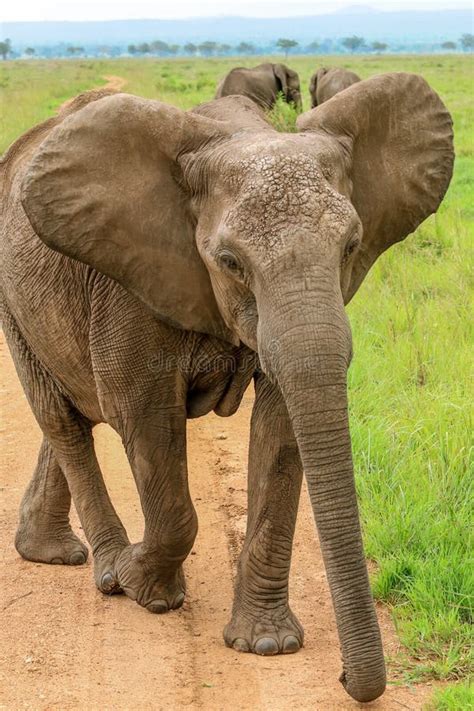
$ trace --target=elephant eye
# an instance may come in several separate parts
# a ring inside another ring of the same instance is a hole
[[[352,237],[348,242],[346,245],[344,252],[343,261],[345,261],[356,251],[360,244],[360,239],[357,237]]]
[[[218,256],[218,261],[221,266],[230,271],[236,274],[241,273],[242,269],[241,266],[234,255],[232,253],[225,251],[227,252],[221,252]]]

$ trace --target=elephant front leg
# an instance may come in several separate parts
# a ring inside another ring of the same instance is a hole
[[[252,415],[250,439],[248,484],[248,519],[245,543],[239,561],[232,617],[223,634],[227,645],[237,650],[266,655],[297,652],[303,644],[303,629],[288,605],[288,585],[293,539],[302,478],[302,467],[291,424],[279,389],[271,383],[260,373],[255,380],[256,397]]]
[[[136,418],[132,430],[124,434],[125,446],[138,489],[145,520],[144,541],[126,547],[117,559],[116,574],[122,589],[128,596],[153,613],[163,613],[181,606],[185,595],[185,583],[182,564],[192,548],[197,531],[197,518],[189,493],[187,477],[186,442],[186,418],[184,409],[176,413],[164,412],[148,415],[136,429]]]

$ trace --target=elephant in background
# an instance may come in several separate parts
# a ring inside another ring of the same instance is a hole
[[[274,104],[279,93],[282,93],[287,103],[293,103],[299,112],[302,107],[299,77],[297,73],[283,64],[264,63],[252,68],[237,67],[231,70],[218,85],[215,98],[219,98],[232,95],[241,95],[249,98],[265,110],[271,109]]]
[[[361,81],[360,77],[355,73],[346,69],[345,68],[321,68],[312,75],[309,86],[309,90],[311,98],[311,105],[313,108],[321,104],[347,88],[353,84]]]
[[[38,463],[22,505],[16,547],[25,558],[47,562],[81,563],[87,553],[70,528],[68,516],[71,493],[93,553],[97,585],[106,592],[120,589],[151,612],[160,613],[181,606],[186,591],[182,566],[193,544],[198,524],[187,484],[186,419],[214,411],[225,417],[235,411],[252,376],[256,393],[250,432],[247,534],[239,562],[232,616],[224,632],[225,643],[237,650],[267,655],[296,652],[303,644],[303,628],[289,607],[288,586],[292,544],[303,470],[307,481],[333,601],[343,657],[342,682],[347,692],[360,702],[375,699],[385,691],[385,668],[381,640],[365,563],[354,481],[347,403],[347,370],[352,356],[351,334],[345,308],[378,256],[409,233],[438,208],[452,175],[452,121],[441,101],[420,76],[400,73],[381,75],[355,85],[323,106],[298,118],[299,133],[277,133],[252,100],[229,96],[186,112],[163,103],[124,94],[80,97],[66,112],[29,132],[10,149],[2,163],[2,285],[6,336],[25,392],[45,436]],[[139,489],[145,521],[144,541],[132,545],[110,501],[94,453],[91,427],[104,420],[120,433]]]

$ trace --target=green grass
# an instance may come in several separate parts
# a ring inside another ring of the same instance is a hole
[[[472,342],[472,258],[474,210],[474,139],[472,127],[472,58],[468,56],[430,56],[364,57],[293,58],[288,61],[301,75],[305,108],[309,109],[308,78],[319,64],[349,66],[364,77],[387,71],[412,71],[421,73],[442,97],[454,117],[456,157],[454,178],[441,209],[404,243],[396,246],[378,262],[348,309],[354,333],[355,356],[350,373],[350,394],[353,442],[367,556],[376,563],[372,581],[375,596],[389,605],[406,652],[390,663],[410,679],[459,679],[472,671],[474,571],[473,506],[472,419],[470,373]],[[213,97],[217,80],[237,62],[233,60],[122,60],[4,62],[0,68],[2,99],[0,151],[30,126],[52,114],[63,101],[85,89],[104,85],[104,75],[118,75],[127,79],[126,91],[167,101],[185,109]],[[468,686],[452,686],[437,693],[436,709],[466,709]],[[280,101],[270,115],[278,130],[294,130],[295,113]],[[256,62],[251,58],[238,62],[249,66]]]
[[[431,701],[426,708],[426,711],[472,711],[474,708],[474,687],[471,683],[467,682],[462,684],[451,685],[443,689],[439,689],[435,692]]]

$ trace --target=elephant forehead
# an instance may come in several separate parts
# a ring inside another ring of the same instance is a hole
[[[314,184],[323,177],[320,165],[315,157],[301,152],[296,153],[282,144],[281,148],[287,149],[276,152],[261,152],[238,158],[234,162],[236,171],[241,174],[245,182],[250,185],[257,185],[262,188],[281,187],[290,179],[301,186]]]
[[[286,242],[289,236],[297,230],[302,229],[313,233],[320,232],[323,238],[330,239],[343,232],[345,224],[353,216],[353,209],[349,202],[328,183],[322,169],[312,157],[304,155],[281,156],[258,156],[240,161],[240,173],[243,177],[237,197],[225,220],[227,226],[249,241],[254,241],[266,248],[279,242]]]

